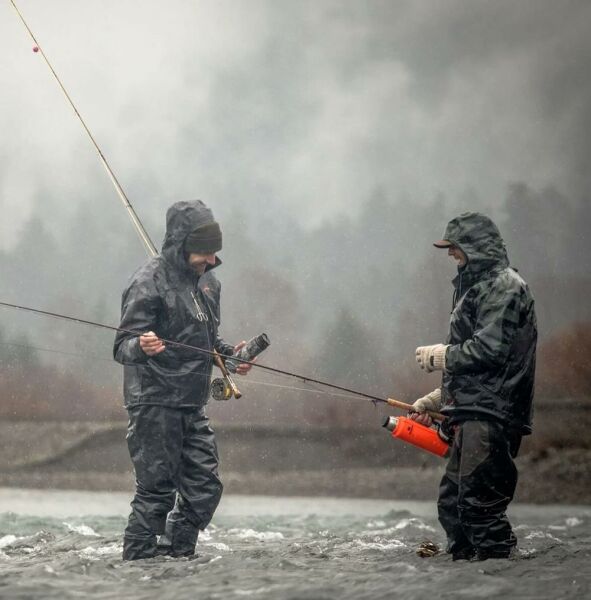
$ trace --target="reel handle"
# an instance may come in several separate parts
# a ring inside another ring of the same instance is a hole
[[[216,364],[222,373],[223,378],[232,390],[232,395],[238,400],[242,395],[242,394],[226,368],[224,363],[218,352],[214,349],[214,360]]]

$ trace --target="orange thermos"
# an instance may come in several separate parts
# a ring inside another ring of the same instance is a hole
[[[398,438],[431,453],[444,457],[448,454],[450,447],[448,443],[441,439],[437,430],[418,423],[407,417],[394,417],[392,416],[387,418],[383,426],[392,432],[392,437]]]

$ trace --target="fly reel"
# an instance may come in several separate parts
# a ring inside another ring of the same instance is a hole
[[[232,396],[232,389],[228,382],[223,378],[217,378],[211,381],[210,392],[213,399],[219,401],[224,401],[229,400]]]

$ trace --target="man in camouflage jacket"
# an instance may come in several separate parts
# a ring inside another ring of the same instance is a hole
[[[509,558],[516,545],[516,539],[505,512],[513,497],[517,481],[517,471],[514,463],[523,435],[531,433],[537,330],[533,297],[525,281],[510,265],[504,243],[496,226],[488,217],[478,213],[465,213],[449,222],[442,240],[435,243],[436,247],[448,249],[448,254],[458,261],[458,274],[454,279],[453,309],[446,343],[419,347],[416,351],[417,362],[426,371],[442,370],[442,386],[414,403],[415,419],[428,424],[427,410],[441,411],[446,417],[445,428],[455,434],[446,472],[441,482],[438,505],[439,519],[447,534],[448,549],[455,559]]]

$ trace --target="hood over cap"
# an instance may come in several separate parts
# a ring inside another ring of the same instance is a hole
[[[166,219],[166,231],[162,247],[162,255],[168,263],[173,264],[180,272],[192,272],[188,265],[185,255],[184,243],[188,235],[201,227],[216,223],[212,211],[200,200],[178,201],[167,210]],[[222,263],[216,256],[216,266]],[[208,265],[208,270],[215,267]]]
[[[443,239],[460,248],[467,257],[467,263],[459,268],[453,281],[454,291],[448,336],[445,341],[447,346],[445,368],[442,375],[442,413],[450,418],[450,424],[471,420],[497,420],[520,434],[531,433],[534,388],[537,329],[533,297],[527,284],[515,269],[510,268],[505,245],[497,227],[489,217],[475,212],[466,212],[449,221]]]
[[[496,267],[503,268],[509,265],[505,244],[495,223],[487,216],[477,212],[465,212],[450,221],[447,226],[442,240],[435,242],[434,246],[441,248],[446,248],[453,245],[463,251],[467,258],[467,266],[459,268],[473,275]]]

